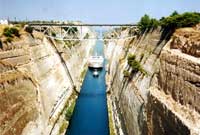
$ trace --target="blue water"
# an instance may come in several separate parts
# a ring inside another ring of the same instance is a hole
[[[107,104],[106,97],[106,93],[105,74],[105,70],[103,67],[103,69],[99,71],[99,76],[97,77],[93,77],[93,71],[89,69],[88,70],[87,72],[84,80],[82,86],[79,96],[77,100],[73,115],[72,114],[72,119],[70,120],[70,124],[66,133],[66,135],[109,135],[108,118]],[[93,54],[98,53],[96,54],[103,55],[103,42],[99,41],[98,40],[94,49]]]

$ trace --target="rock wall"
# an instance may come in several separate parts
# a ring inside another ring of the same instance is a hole
[[[194,27],[196,28],[184,28],[176,30],[176,32],[174,33],[170,47],[170,48],[174,49],[178,49],[182,51],[183,53],[187,53],[188,54],[196,57],[200,57],[200,35],[198,27]]]
[[[75,84],[79,84],[81,72],[82,72],[88,56],[95,42],[96,41],[81,42],[78,45],[71,48],[67,47],[63,42],[58,43],[56,41],[45,38],[45,36],[38,32],[34,32],[32,36],[25,32],[21,32],[21,37],[10,43],[4,43],[0,52],[0,97],[1,95],[0,101],[1,105],[0,110],[0,134],[4,135],[19,134],[29,135],[32,134],[49,134],[56,120],[59,116],[60,110],[62,110],[68,97],[70,96],[73,90],[69,75],[68,70]],[[69,57],[64,57],[66,55]]]
[[[111,94],[111,99],[114,105],[118,107],[121,114],[121,124],[124,132],[118,134],[141,135],[149,134],[158,135],[196,134],[200,133],[198,124],[200,119],[199,114],[198,102],[199,96],[199,72],[200,74],[199,65],[199,59],[193,56],[184,53],[179,49],[170,48],[171,44],[173,44],[172,40],[169,41],[161,40],[162,32],[159,28],[145,33],[142,35],[131,40],[119,40],[116,42],[108,42],[105,52],[108,59],[109,59],[108,66],[107,82],[108,86],[108,90]],[[128,78],[123,75],[124,70],[131,70],[127,62],[127,58],[128,54],[136,54],[136,60],[139,61],[143,68],[148,74],[144,74],[140,72],[134,73],[131,78]],[[189,36],[187,40],[190,40]],[[120,117],[116,115],[115,117]]]

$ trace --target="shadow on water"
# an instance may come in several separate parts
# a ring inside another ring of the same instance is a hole
[[[98,78],[93,76],[93,70],[89,68],[84,79],[79,96],[77,100],[75,108],[72,117],[70,121],[70,124],[66,133],[64,134],[69,135],[109,135],[108,118],[107,104],[106,97],[106,95],[105,72],[106,74],[105,68],[98,70],[99,74]],[[97,41],[93,54],[103,55],[103,42],[99,41]]]

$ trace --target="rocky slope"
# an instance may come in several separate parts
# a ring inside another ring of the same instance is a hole
[[[105,51],[108,60],[109,58],[107,79],[108,89],[112,103],[112,110],[120,112],[117,114],[113,114],[114,119],[120,119],[122,122],[116,124],[115,128],[119,130],[117,134],[142,135],[148,134],[159,135],[178,135],[189,134],[196,135],[200,134],[200,129],[199,125],[200,121],[199,108],[199,94],[200,88],[199,84],[200,78],[200,68],[198,55],[199,51],[199,36],[200,31],[196,28],[183,28],[185,29],[180,29],[175,32],[170,41],[161,40],[162,32],[160,29],[153,30],[133,39],[125,40],[111,41],[107,43]],[[139,71],[132,74],[130,78],[124,75],[124,70],[131,72],[127,60],[128,54],[135,54],[137,60],[141,65],[146,74],[142,73]],[[125,34],[124,30],[122,33]]]
[[[81,42],[73,47],[69,48],[64,42],[56,41],[47,38],[41,33],[34,31],[32,35],[21,30],[19,38],[15,38],[12,42],[2,42],[0,53],[0,105],[1,103],[0,112],[0,134],[3,135],[37,134],[46,134],[50,133],[62,109],[64,108],[65,104],[73,91],[72,80],[75,85],[79,85],[81,78],[81,74],[84,69],[84,66],[95,41],[87,41]],[[86,33],[92,34],[87,27]]]
[[[172,42],[170,46],[170,48],[174,49],[178,49],[182,51],[183,53],[187,53],[188,54],[196,57],[200,57],[200,34],[198,28],[198,27],[194,28],[184,28],[176,30],[176,31],[173,36]]]

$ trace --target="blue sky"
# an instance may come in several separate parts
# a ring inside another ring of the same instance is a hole
[[[175,10],[181,13],[188,11],[193,11],[200,12],[200,0],[0,0],[0,18],[8,18],[14,20],[15,16],[17,20],[25,20],[26,18],[32,20],[77,20],[88,23],[135,23],[139,21],[140,17],[146,13],[153,17],[158,18],[169,15]]]

